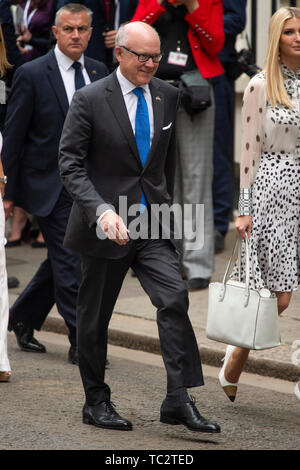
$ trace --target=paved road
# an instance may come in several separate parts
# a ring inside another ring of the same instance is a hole
[[[41,332],[37,336],[47,347],[47,354],[22,353],[18,348],[13,333],[8,333],[9,353],[13,371],[11,383],[0,384],[1,404],[0,450],[103,450],[107,451],[122,450],[183,450],[264,449],[300,449],[300,404],[293,395],[291,382],[245,374],[235,404],[231,404],[219,387],[216,379],[217,369],[205,365],[206,386],[195,390],[195,397],[203,415],[215,420],[222,426],[221,435],[214,435],[193,433],[181,426],[168,426],[159,422],[159,406],[164,397],[165,375],[160,356],[111,346],[109,350],[110,367],[107,373],[107,379],[113,389],[112,400],[116,403],[118,411],[133,422],[135,428],[130,432],[120,432],[98,429],[81,423],[81,410],[83,402],[83,392],[77,367],[66,363],[68,344],[65,335]]]
[[[159,350],[158,334],[156,323],[156,310],[143,290],[137,278],[133,278],[129,272],[122,287],[109,328],[109,339],[111,343],[119,346],[137,349],[155,353]],[[280,327],[282,343],[280,347],[251,353],[247,365],[248,371],[295,382],[299,377],[299,355],[297,356],[298,366],[292,359],[292,355],[298,353],[291,347],[295,339],[299,341],[300,321],[299,312],[300,290],[293,295],[290,307],[280,320]],[[208,289],[190,292],[190,303],[189,314],[202,355],[203,362],[215,366],[219,366],[220,359],[224,356],[225,345],[208,339],[205,332],[206,326],[208,298]],[[46,249],[33,249],[27,244],[22,244],[21,246],[7,249],[8,276],[18,276],[21,285],[17,288],[9,290],[10,306],[16,300],[47,255]],[[235,232],[231,229],[226,238],[226,248],[224,252],[215,256],[215,272],[212,280],[221,280],[223,276],[235,239]],[[68,333],[64,322],[54,305],[42,328],[58,333]]]

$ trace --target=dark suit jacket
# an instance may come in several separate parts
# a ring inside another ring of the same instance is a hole
[[[69,106],[65,89],[55,56],[54,51],[50,51],[47,55],[19,67],[15,73],[8,106],[3,136],[4,140],[2,155],[4,169],[8,179],[5,196],[9,200],[14,200],[16,205],[19,205],[31,213],[38,216],[46,216],[51,212],[57,200],[62,188],[58,167],[58,147],[63,125]],[[92,82],[108,74],[104,64],[86,57],[85,66]]]
[[[154,135],[149,155],[144,168],[142,166],[125,104],[115,71],[111,75],[79,91],[75,94],[66,119],[60,144],[59,163],[62,181],[74,200],[65,239],[65,245],[84,254],[104,258],[120,258],[126,255],[132,242],[122,247],[109,240],[100,240],[96,235],[97,207],[112,204],[119,212],[118,201],[120,196],[128,196],[128,206],[140,203],[142,188],[149,204],[170,204],[173,192],[176,157],[175,118],[178,105],[178,89],[154,77],[149,84],[152,96],[154,119]],[[128,224],[132,219],[128,218]]]

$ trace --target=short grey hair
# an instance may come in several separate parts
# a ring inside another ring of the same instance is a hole
[[[60,23],[60,17],[62,13],[66,11],[74,14],[78,13],[85,12],[87,13],[90,19],[90,26],[92,22],[92,17],[93,13],[90,9],[85,6],[81,4],[75,3],[68,3],[60,8],[57,12],[55,18],[55,26],[58,27]]]
[[[126,45],[127,43],[128,34],[126,31],[126,25],[130,23],[128,22],[121,24],[117,32],[115,40],[115,46],[119,46]]]

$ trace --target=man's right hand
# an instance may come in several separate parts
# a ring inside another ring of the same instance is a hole
[[[4,198],[3,203],[5,215],[6,220],[7,219],[11,216],[13,215],[14,207],[14,201],[10,200],[5,200]]]
[[[129,232],[124,223],[122,219],[119,215],[112,211],[108,211],[101,219],[99,223],[100,227],[110,240],[113,241],[119,245],[123,245],[127,244],[130,240],[128,234]]]
[[[115,40],[117,32],[117,30],[110,30],[110,31],[102,33],[104,37],[104,43],[106,48],[114,48],[115,46]]]

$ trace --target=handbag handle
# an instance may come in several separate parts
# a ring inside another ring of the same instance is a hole
[[[237,237],[232,252],[231,256],[228,262],[222,283],[222,287],[220,291],[219,298],[220,302],[224,299],[226,288],[226,284],[229,270],[233,260],[237,246],[239,247],[238,258],[238,266],[239,280],[241,283],[241,244],[242,240],[238,235]],[[250,254],[249,241],[247,233],[245,233],[245,252],[246,267],[245,272],[246,276],[245,289],[245,300],[244,304],[245,308],[248,304],[249,298],[250,291],[249,293],[250,279]]]

